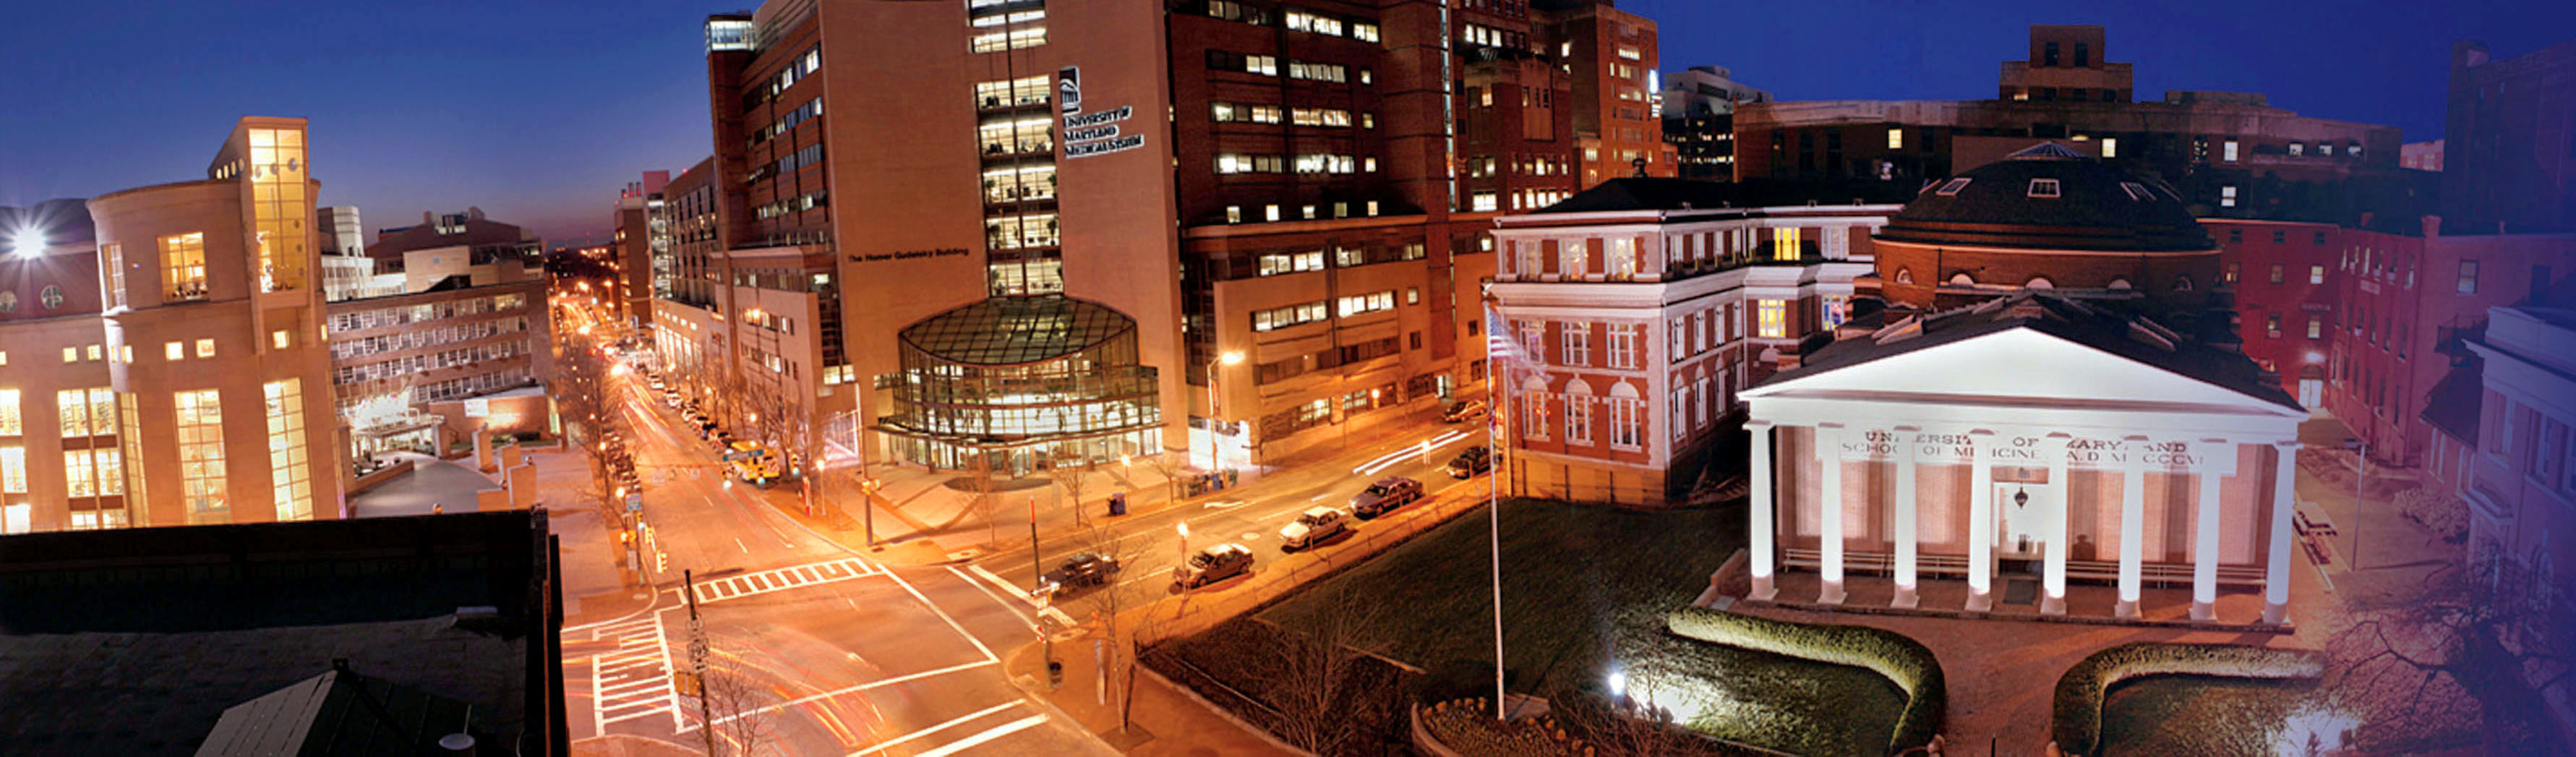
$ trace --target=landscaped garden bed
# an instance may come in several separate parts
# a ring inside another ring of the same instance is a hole
[[[2104,649],[2073,665],[2057,682],[2054,696],[2052,738],[2066,753],[2088,755],[2111,753],[2269,754],[2266,748],[2289,715],[2290,709],[2223,709],[2226,702],[2256,699],[2265,683],[2308,691],[2325,670],[2322,657],[2312,652],[2231,645],[2137,642]],[[2106,718],[2106,695],[2117,689],[2123,692],[2123,709],[2117,721]],[[2122,682],[2150,677],[2182,677],[2176,681],[2142,680],[2122,688]],[[2180,747],[2179,751],[2155,751],[2150,745],[2170,744]],[[2199,691],[2208,692],[2211,702],[2193,701]]]
[[[1905,708],[1887,733],[1882,752],[1891,754],[1926,745],[1939,731],[1947,700],[1946,686],[1941,666],[1927,647],[1899,633],[1865,626],[1793,623],[1701,608],[1687,608],[1671,613],[1666,623],[1675,634],[1691,639],[1800,659],[1867,670],[1905,694]],[[1773,737],[1745,740],[1758,742],[1778,740]],[[1870,687],[1852,686],[1856,693]],[[1830,699],[1815,704],[1830,706]]]

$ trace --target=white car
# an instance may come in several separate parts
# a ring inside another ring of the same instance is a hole
[[[1305,511],[1294,521],[1283,527],[1280,532],[1282,551],[1290,551],[1310,547],[1331,539],[1348,530],[1348,517],[1343,511],[1328,507],[1317,507]]]

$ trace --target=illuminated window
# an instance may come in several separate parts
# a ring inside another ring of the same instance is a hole
[[[191,513],[207,513],[224,510],[228,505],[225,489],[225,453],[222,434],[220,400],[217,389],[174,392],[177,443],[181,465],[180,472],[184,500]]]
[[[1762,299],[1757,301],[1756,337],[1765,338],[1786,338],[1786,301],[1771,299]]]
[[[1801,233],[1799,229],[1791,227],[1777,227],[1772,230],[1773,259],[1779,261],[1796,261],[1802,259],[1803,255],[1801,247]]]
[[[141,440],[138,405],[131,393],[120,393],[118,397],[120,407],[121,425],[120,437],[124,448],[120,461],[120,471],[122,459],[139,459]],[[130,493],[138,502],[144,495],[143,471],[138,468],[129,472],[132,477],[118,487],[118,493]]]
[[[159,241],[162,252],[165,302],[201,300],[206,298],[206,270],[202,231],[187,234],[162,237]]]
[[[289,332],[286,330],[274,330],[272,333],[272,344],[274,348],[282,349],[289,346]]]
[[[1613,449],[1630,450],[1638,449],[1643,444],[1641,402],[1631,396],[1627,397],[1618,396],[1624,394],[1633,395],[1633,389],[1624,383],[1614,388],[1614,396],[1605,401],[1610,435],[1609,444]]]
[[[1608,334],[1608,349],[1607,353],[1608,367],[1626,369],[1638,368],[1638,346],[1642,332],[1642,326],[1635,324],[1610,324],[1606,326]]]
[[[1586,386],[1579,381],[1570,385],[1565,401],[1564,421],[1565,425],[1565,440],[1571,444],[1589,445],[1592,440],[1592,399]]]
[[[103,346],[99,344],[91,344],[86,346],[85,351],[85,359],[94,361],[102,359],[103,355]]]
[[[2324,283],[2326,274],[2324,265],[2311,265],[2308,278],[2311,285],[2318,285]]]
[[[307,197],[304,133],[296,129],[251,129],[249,135],[251,159],[249,169],[253,206],[255,240],[260,291],[267,292],[298,289],[304,285],[307,226],[314,214]]]
[[[26,460],[25,448],[17,446],[0,447],[0,492],[15,494],[27,493]]]
[[[2055,198],[2060,197],[2060,182],[2056,179],[2040,178],[2030,180],[2026,193],[2028,197],[2037,198]]]
[[[200,358],[212,358],[215,354],[215,341],[210,338],[201,338],[196,340],[195,349],[196,356]]]
[[[184,343],[177,341],[165,342],[165,359],[169,361],[179,361],[185,359],[185,352]]]
[[[107,307],[111,309],[126,307],[123,258],[121,244],[111,243],[102,246],[102,253],[106,267],[108,268]]]
[[[109,389],[103,387],[91,389],[70,389],[57,391],[57,403],[61,436],[66,439],[113,434],[116,417],[115,395]]]
[[[310,477],[299,378],[263,384],[276,517],[281,521],[310,520],[313,515]]]
[[[1590,330],[1588,324],[1576,323],[1569,323],[1560,329],[1561,343],[1561,356],[1560,364],[1576,366],[1589,366],[1589,342]]]
[[[2235,207],[2237,200],[2237,188],[2233,185],[2223,185],[2221,188],[2221,196],[2220,203],[2221,207]]]
[[[2239,144],[2237,140],[2231,139],[2223,141],[2222,150],[2222,159],[2226,162],[2234,162],[2238,160],[2239,149]]]
[[[1889,127],[1886,131],[1888,149],[1902,149],[1904,146],[1903,129],[1899,127]]]
[[[2117,157],[2117,139],[2113,137],[2105,137],[2100,140],[2100,157],[2107,159]]]
[[[67,346],[62,349],[62,358],[63,362],[68,363],[78,362],[79,354],[78,348]]]
[[[0,436],[23,436],[20,404],[21,389],[0,389]]]

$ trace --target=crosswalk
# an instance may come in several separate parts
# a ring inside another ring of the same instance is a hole
[[[877,574],[880,570],[857,557],[840,560],[812,563],[701,581],[695,584],[697,600],[702,604],[753,596],[803,587],[849,580]]]
[[[675,712],[677,699],[671,674],[670,653],[660,612],[649,612],[638,618],[591,628],[592,638],[603,650],[593,658],[594,710],[595,723],[600,734],[608,724]]]

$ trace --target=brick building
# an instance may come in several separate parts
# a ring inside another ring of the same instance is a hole
[[[2333,335],[2345,247],[2343,226],[2323,223],[2216,218],[2204,218],[2200,221],[2220,246],[2222,267],[2220,282],[2232,292],[2238,333],[2245,354],[2279,377],[2283,389],[2311,409],[2324,406],[2328,351]]]
[[[2576,231],[2576,39],[2513,58],[2493,59],[2483,43],[2465,40],[2454,44],[2449,77],[2446,120],[2439,164],[2444,217],[2453,225],[2481,233]]]
[[[2109,63],[2101,27],[2033,26],[2030,60],[2004,62],[1996,99],[1964,101],[1798,101],[1743,104],[1734,115],[1736,177],[1874,177],[1921,182],[1972,169],[1984,161],[1962,144],[1977,138],[2052,139],[2092,142],[2092,154],[2129,172],[2173,186],[2195,216],[2344,220],[2364,211],[2409,214],[2428,211],[2424,181],[2396,169],[2401,139],[2397,128],[2309,117],[2269,106],[2261,94],[2168,91],[2162,101],[2132,101],[2127,63]]]
[[[1499,383],[1495,412],[1503,416],[1503,480],[1514,495],[1652,505],[1677,504],[1706,476],[1736,412],[1736,392],[1767,377],[1810,338],[1829,333],[1847,320],[1855,279],[1872,271],[1872,233],[1895,211],[1905,189],[1894,185],[1742,183],[1637,177],[1612,179],[1551,207],[1499,219],[1495,233],[1504,253],[1492,292],[1496,317],[1511,329],[1524,357]]]
[[[1135,320],[1138,359],[1155,373],[1161,449],[1194,449],[1203,463],[1254,464],[1333,445],[1481,381],[1481,342],[1468,337],[1476,288],[1491,269],[1491,214],[1547,205],[1579,189],[1581,113],[1602,113],[1615,141],[1622,104],[1641,109],[1654,56],[1650,23],[1590,4],[1473,0],[1446,7],[1323,0],[1284,6],[1209,0],[1160,5],[900,4],[866,8],[777,0],[752,13],[710,16],[707,47],[714,156],[662,190],[673,231],[672,286],[652,317],[665,362],[713,364],[678,352],[704,349],[756,307],[741,297],[744,278],[787,271],[741,269],[740,255],[794,261],[817,303],[815,334],[816,406],[846,407],[869,425],[885,418],[907,380],[901,331],[994,297],[1062,297]],[[871,460],[943,457],[942,448],[1012,449],[1022,465],[1050,442],[940,438],[874,425],[861,438]],[[1584,102],[1575,80],[1590,79],[1606,101]],[[875,129],[885,113],[904,113],[906,129]],[[1650,118],[1633,141],[1657,145]]]

